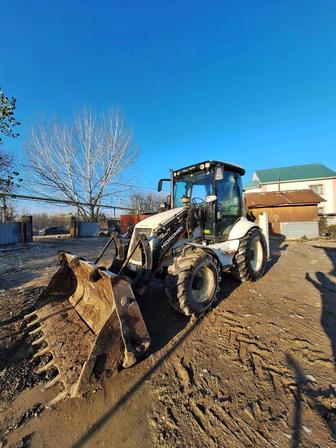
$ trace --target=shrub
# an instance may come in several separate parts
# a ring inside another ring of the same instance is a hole
[[[327,231],[328,226],[327,223],[327,218],[324,216],[320,216],[318,220],[319,226],[319,231],[320,235],[325,235]]]
[[[327,226],[326,235],[327,236],[330,238],[336,239],[336,225],[334,224],[335,225],[331,225]]]

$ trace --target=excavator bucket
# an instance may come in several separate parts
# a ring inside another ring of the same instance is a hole
[[[39,350],[34,356],[49,355],[49,362],[39,369],[38,373],[57,368],[57,375],[46,385],[45,389],[53,386],[59,382],[63,384],[63,391],[49,404],[53,404],[61,399],[79,396],[97,386],[104,376],[110,376],[122,367],[130,367],[143,355],[150,345],[150,338],[140,310],[131,287],[127,279],[97,266],[82,258],[64,252],[59,255],[61,265],[38,300],[38,308],[26,317],[31,334],[36,334],[37,338],[32,344],[39,346]]]

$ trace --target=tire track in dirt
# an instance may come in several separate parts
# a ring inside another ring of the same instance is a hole
[[[271,324],[269,332],[265,332],[265,324],[261,315],[244,314],[218,307],[204,319],[208,324],[202,323],[192,341],[187,342],[181,357],[176,356],[167,363],[166,375],[172,383],[174,388],[180,391],[178,397],[172,399],[169,405],[175,419],[172,426],[167,419],[159,423],[161,439],[154,439],[154,446],[179,446],[179,436],[182,427],[184,436],[182,446],[189,447],[228,447],[259,447],[288,446],[291,436],[291,413],[287,404],[297,395],[297,384],[292,372],[285,362],[286,351],[299,355],[309,364],[324,367],[330,367],[331,360],[325,356],[325,352],[315,347],[311,340],[316,340],[321,332],[312,328],[308,339],[300,335],[307,334],[307,324],[301,322],[295,328],[295,333],[288,331],[281,331],[281,349],[279,349],[279,332],[277,325]],[[192,358],[191,353],[198,356],[196,360]],[[169,376],[170,371],[174,371],[174,377]],[[164,400],[160,402],[167,406],[168,402]],[[218,369],[218,361],[223,370]],[[154,395],[160,391],[153,389]]]
[[[202,434],[200,446],[227,446],[229,440],[231,446],[273,446],[268,434],[262,422],[269,420],[270,414],[257,403],[248,402],[248,399],[244,393],[240,393],[237,401],[230,396],[223,398],[221,391],[226,390],[220,376],[212,374],[206,369],[202,369],[198,374],[194,372],[193,365],[189,363],[183,358],[176,358],[172,363],[174,374],[174,382],[183,395],[180,400],[183,404],[178,404],[173,400],[173,409],[177,408],[179,419],[193,427],[189,438],[194,442],[189,444],[184,441],[185,446],[195,446],[195,432]],[[214,340],[214,332],[209,325],[196,336],[198,341],[206,346],[212,342],[213,356],[219,355],[223,347],[227,350],[230,360],[237,365],[243,366],[244,370],[249,372],[258,379],[263,378],[266,367],[262,360],[273,353],[266,345],[250,337],[242,318],[232,313],[218,313],[214,320],[218,324],[225,328],[225,332],[221,332],[219,338]],[[165,446],[174,446],[178,431],[176,427],[164,441]],[[239,414],[246,415],[250,420],[250,424],[241,418]],[[272,384],[278,385],[277,379],[272,378]],[[192,387],[193,392],[191,398],[190,391]],[[195,398],[195,385],[197,394]],[[161,392],[158,388],[155,392]]]

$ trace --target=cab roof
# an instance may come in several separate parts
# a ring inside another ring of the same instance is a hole
[[[172,171],[175,173],[178,173],[178,176],[198,171],[201,171],[206,168],[212,168],[216,166],[223,166],[225,170],[226,169],[237,173],[241,175],[245,175],[245,169],[242,167],[238,165],[227,162],[221,161],[211,161],[207,160],[207,161],[200,162],[196,164],[192,165],[176,170]]]

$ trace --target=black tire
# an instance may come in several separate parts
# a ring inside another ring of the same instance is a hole
[[[243,282],[246,281],[251,281],[253,282],[257,280],[263,275],[265,268],[267,257],[267,247],[265,239],[259,228],[253,228],[241,239],[238,250],[233,260],[233,265],[232,274],[238,279]]]
[[[216,259],[201,249],[196,249],[180,255],[175,258],[173,264],[169,266],[167,274],[165,278],[165,289],[168,300],[171,306],[180,313],[186,315],[199,315],[205,312],[213,303],[219,290],[220,273]]]

